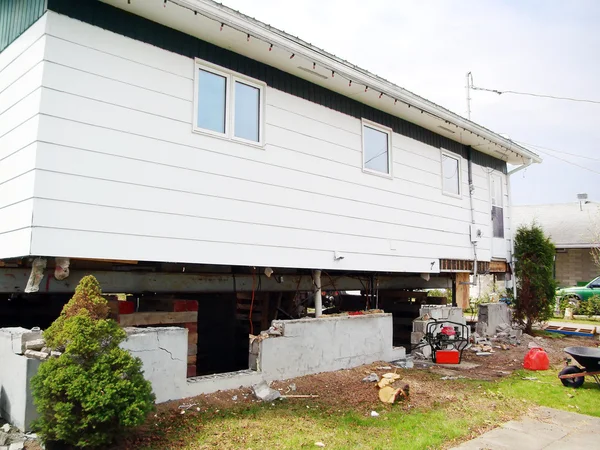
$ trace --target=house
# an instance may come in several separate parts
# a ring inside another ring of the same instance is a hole
[[[575,286],[581,283],[588,282],[599,275],[600,270],[594,262],[592,249],[598,247],[600,239],[600,206],[597,202],[585,200],[586,201],[557,204],[518,206],[513,207],[515,230],[520,225],[529,225],[535,222],[542,227],[546,235],[550,237],[556,248],[555,267],[555,278],[561,287]]]
[[[506,138],[284,32],[209,0],[30,0],[0,1],[0,308],[1,326],[48,326],[82,275],[94,273],[106,292],[129,293],[136,314],[153,309],[158,296],[198,301],[197,322],[189,326],[188,376],[248,369],[249,335],[268,329],[273,319],[298,320],[314,308],[317,319],[329,304],[339,309],[393,309],[394,299],[405,298],[407,289],[451,288],[455,304],[468,302],[469,274],[491,272],[505,274],[512,255],[509,173],[541,160],[536,154]],[[339,338],[324,319],[306,327],[325,327],[318,345],[340,345],[338,353],[325,353],[347,365],[365,362],[354,355],[391,353],[387,350],[367,350],[352,340]],[[367,334],[364,345],[381,340],[380,325],[361,328],[359,315],[349,324]],[[308,357],[313,344],[305,349],[306,372],[336,368]],[[352,306],[341,301],[340,291],[359,290],[362,294]],[[380,320],[391,327],[391,318],[384,314]],[[141,319],[129,323],[150,325]]]

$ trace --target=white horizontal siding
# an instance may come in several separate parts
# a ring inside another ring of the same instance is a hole
[[[191,132],[193,79],[193,60],[51,13],[48,20],[37,156],[33,252],[47,255],[234,264],[423,272],[439,270],[430,264],[440,258],[471,259],[472,253],[469,236],[470,217],[466,160],[462,165],[462,199],[442,195],[440,150],[397,134],[393,136],[394,180],[362,173],[361,121],[273,89],[267,89],[266,144],[264,150]],[[473,166],[475,219],[483,230],[489,230],[489,185],[486,169]],[[488,241],[480,243],[480,259],[489,259],[490,246]],[[341,261],[333,261],[334,250],[347,256]]]
[[[45,40],[46,17],[43,17],[0,53],[0,259],[30,255],[30,251],[34,188],[37,128],[41,94]]]

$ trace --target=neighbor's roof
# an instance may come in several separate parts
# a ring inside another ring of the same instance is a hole
[[[541,226],[546,234],[550,237],[557,248],[589,248],[598,244],[600,229],[600,203],[587,201],[581,203],[577,202],[558,204],[516,206],[512,207],[514,230],[520,225],[529,225],[534,222]]]

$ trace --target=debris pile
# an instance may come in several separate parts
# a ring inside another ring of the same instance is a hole
[[[20,450],[25,448],[25,443],[28,441],[32,441],[37,439],[37,435],[34,433],[23,433],[15,427],[13,427],[8,423],[4,423],[0,428],[0,449],[5,450]]]

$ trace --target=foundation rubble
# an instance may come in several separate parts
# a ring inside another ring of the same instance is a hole
[[[37,440],[37,435],[34,433],[23,433],[17,428],[12,426],[8,423],[4,423],[0,428],[0,450],[20,450],[25,448],[25,443]]]
[[[271,388],[264,379],[263,381],[257,384],[252,386],[253,392],[257,399],[264,402],[270,402],[275,400],[281,397],[281,393],[277,390]]]

